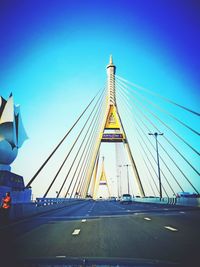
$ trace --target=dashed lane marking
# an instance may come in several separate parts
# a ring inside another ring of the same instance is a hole
[[[65,258],[67,257],[63,255],[60,255],[56,256],[56,258]]]
[[[151,221],[151,218],[145,217],[144,220]]]
[[[185,212],[181,211],[178,213],[185,214]]]
[[[74,235],[78,235],[80,233],[80,229],[75,229],[73,233],[71,234]]]
[[[164,226],[165,228],[171,231],[178,231],[178,229],[168,226]]]

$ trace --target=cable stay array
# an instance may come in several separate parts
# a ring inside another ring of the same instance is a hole
[[[179,110],[172,113],[167,110],[165,104],[159,105],[159,101],[148,98],[148,94],[152,95],[156,98],[159,98],[175,106],[175,108],[180,108],[194,116],[199,116],[199,113],[195,111],[174,102],[167,98],[128,81],[120,76],[115,75],[117,102],[118,108],[122,117],[129,141],[137,152],[135,154],[141,178],[146,189],[145,190],[155,195],[155,192],[158,192],[158,175],[156,170],[157,166],[155,141],[147,134],[153,132],[164,133],[158,141],[160,151],[159,155],[161,162],[162,187],[166,196],[171,196],[175,195],[180,191],[184,192],[192,189],[194,193],[199,194],[198,181],[200,173],[197,166],[199,166],[199,151],[194,145],[196,139],[199,138],[199,131],[194,128],[180,119],[179,114]]]
[[[138,141],[140,145],[145,153],[144,148],[142,144],[144,144],[147,150],[151,156],[151,157],[155,164],[157,163],[148,145],[145,140],[142,136],[146,136],[144,135],[146,134],[139,124],[137,119],[135,117],[133,118],[135,122],[138,127],[136,130],[138,134],[141,138],[142,142],[142,143],[140,142],[138,139]],[[177,180],[171,171],[166,164],[162,157],[160,155],[160,158],[162,162],[168,170],[172,176],[175,181],[178,185],[181,191],[183,191],[183,188],[182,188]],[[175,193],[172,187],[168,181],[166,177],[164,172],[161,170],[162,175],[165,179],[165,180],[170,188],[173,194],[175,194]],[[156,151],[155,147],[151,141],[149,137],[147,137],[147,140],[149,144],[150,144],[153,149],[154,150]],[[154,168],[154,172],[156,175],[158,179],[158,175]],[[165,188],[163,186],[163,189],[166,195],[167,195]],[[140,131],[142,132],[142,135],[140,135]],[[131,121],[129,118],[129,122],[131,123]],[[129,109],[128,111],[130,112]],[[151,160],[150,163],[151,165]]]
[[[163,136],[164,138],[176,151],[185,161],[199,176],[199,172],[198,171],[189,161],[173,144],[166,136]],[[138,102],[139,101],[133,96],[133,97],[136,102],[135,101],[135,106],[137,106],[138,110],[143,116],[147,121],[149,121],[156,130],[159,131],[158,127],[151,121],[147,115],[145,115],[140,106],[141,105],[145,110],[145,106],[140,102]],[[153,117],[157,118],[157,116],[155,116]],[[138,106],[137,102],[138,103],[140,104]],[[152,112],[149,113],[152,114]],[[139,116],[138,113],[137,116]],[[143,122],[143,120],[140,121]],[[199,153],[196,154],[199,155]],[[169,129],[168,126],[167,128]],[[159,120],[160,122],[160,119]]]
[[[94,142],[94,137],[95,133],[94,130],[98,128],[97,122],[99,123],[101,110],[104,105],[105,99],[105,89],[98,91],[95,97],[91,100],[87,106],[72,126],[44,162],[35,174],[31,179],[26,186],[27,188],[33,185],[32,184],[44,169],[44,167],[48,168],[47,164],[50,164],[50,160],[53,160],[55,154],[59,152],[59,149],[64,142],[73,132],[78,125],[78,122],[80,125],[82,120],[84,123],[77,136],[75,140],[66,153],[66,155],[59,168],[49,185],[43,196],[45,198],[51,192],[53,187],[55,187],[55,184],[60,177],[61,171],[65,172],[67,174],[58,191],[56,191],[58,197],[60,197],[61,192],[69,176],[73,171],[73,167],[77,161],[77,165],[74,173],[73,174],[73,179],[74,179],[79,166],[82,160],[86,161],[87,157],[84,155],[87,147],[91,145],[92,142]],[[77,153],[76,154],[71,164],[70,157],[73,153]],[[82,138],[81,143],[77,149],[76,147],[81,138],[84,133],[86,134]],[[67,195],[72,184],[74,180],[71,180],[70,185],[65,195]],[[71,196],[77,191],[74,185],[73,192],[70,192]],[[85,146],[83,151],[81,155],[81,152],[84,144],[85,142]],[[81,170],[79,173],[79,177],[80,179]],[[69,161],[68,165],[66,163]],[[68,168],[68,171],[65,169]]]
[[[77,173],[80,160],[83,157],[86,147],[87,149],[88,143],[91,137],[94,132],[95,127],[96,125],[97,127],[96,122],[98,122],[98,119],[101,107],[102,107],[102,102],[105,96],[102,94],[99,102],[95,112],[91,121],[89,125],[86,133],[77,152],[72,164],[66,177],[67,178],[73,166],[82,147],[88,135],[88,138],[86,142],[82,153],[80,157],[79,161],[77,161],[77,165],[68,188],[65,194],[65,198],[67,196],[74,181],[76,173]],[[65,179],[59,192],[61,192],[61,191],[63,187],[65,182],[66,182],[66,179]],[[88,119],[90,118],[93,113],[93,110],[90,114]],[[59,197],[59,194],[56,196]],[[73,194],[73,191],[72,192]]]
[[[144,104],[144,102],[135,97],[136,96],[131,95],[132,98],[149,113],[152,115],[161,123],[167,128],[177,137],[182,141],[192,150],[198,155],[200,155],[200,152],[198,151],[192,146],[183,138],[167,124],[162,120],[153,112],[148,108],[146,104]],[[195,133],[199,135],[199,133],[198,132],[194,130],[190,127],[183,123],[181,124],[183,125],[194,132]],[[158,107],[159,106],[155,105],[149,101],[144,97],[142,97],[142,99],[154,106]],[[124,87],[119,84],[121,83],[117,83],[117,84],[123,91]],[[159,108],[162,112],[164,110],[160,108]],[[173,118],[174,120],[174,116],[170,116]],[[176,121],[180,122],[180,121],[176,119]],[[137,95],[137,92],[136,93]]]
[[[156,164],[156,161],[151,151],[148,147],[147,143],[146,142],[140,133],[137,127],[136,130],[136,131],[140,137],[141,141],[138,138],[138,141],[140,145],[140,146],[146,155],[145,147],[144,149],[145,146],[146,148],[146,150],[150,153],[151,157],[151,160],[149,160],[148,156],[147,158],[152,168],[155,176],[158,178],[158,176],[157,172],[153,166],[152,162],[153,160]],[[162,187],[166,195],[168,196],[168,195],[164,186],[162,184]],[[164,173],[161,170],[163,177],[164,175],[165,180],[168,182]],[[174,194],[172,187],[171,189],[171,187],[169,183],[168,184],[168,185]],[[127,115],[128,112],[130,111],[126,112],[128,111],[124,109]],[[129,119],[129,123],[131,123],[131,120],[128,116]],[[137,121],[135,121],[136,123],[136,125],[138,125]],[[124,106],[122,107],[124,108]],[[144,146],[143,145],[144,143]]]
[[[140,90],[144,91],[152,95],[164,100],[165,101],[174,105],[180,108],[197,116],[200,116],[200,113],[193,110],[189,108],[179,104],[161,95],[150,90],[138,85],[127,80],[117,75],[115,75],[115,77],[122,81],[123,81],[130,85],[134,88],[136,88]]]

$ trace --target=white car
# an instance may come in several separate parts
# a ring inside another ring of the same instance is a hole
[[[127,204],[132,203],[132,196],[129,194],[123,194],[120,201],[121,204]]]

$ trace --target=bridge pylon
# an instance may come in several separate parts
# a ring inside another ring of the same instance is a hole
[[[105,170],[104,161],[104,156],[102,159],[101,173],[98,179],[97,180],[97,176],[95,180],[94,178],[95,183],[95,187],[92,189],[95,191],[92,191],[93,195],[93,198],[96,199],[97,197],[98,191],[100,186],[106,186],[108,190],[108,196],[111,197],[111,192],[108,181]]]
[[[113,59],[110,55],[110,60],[107,69],[107,81],[108,85],[107,87],[106,106],[105,111],[100,130],[95,149],[94,148],[92,159],[89,166],[86,177],[86,182],[82,192],[82,197],[86,197],[87,194],[90,187],[92,188],[92,195],[94,199],[96,196],[95,189],[95,185],[97,181],[97,170],[99,154],[101,143],[109,142],[116,143],[123,143],[127,152],[133,171],[137,184],[140,194],[144,198],[145,194],[139,174],[129,144],[122,122],[117,106],[116,99],[115,76],[116,71],[116,67],[113,63]]]

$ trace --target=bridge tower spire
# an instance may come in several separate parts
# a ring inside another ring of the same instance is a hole
[[[101,173],[98,180],[95,185],[93,196],[93,198],[95,198],[96,199],[99,187],[100,186],[106,186],[108,190],[108,194],[110,198],[111,197],[111,193],[110,188],[108,182],[108,181],[105,170],[104,161],[104,157],[102,157],[102,160]]]
[[[112,105],[116,105],[115,90],[115,77],[116,67],[113,63],[113,59],[111,54],[110,56],[110,60],[108,65],[107,66],[108,85],[108,92],[109,104]]]
[[[93,175],[95,168],[96,165],[98,165],[98,158],[101,142],[108,142],[117,143],[121,142],[124,143],[125,148],[127,152],[129,158],[137,184],[141,196],[145,196],[145,194],[139,175],[132,153],[129,144],[118,110],[116,100],[115,76],[116,71],[116,67],[113,62],[113,58],[111,54],[110,57],[109,63],[107,66],[107,88],[106,107],[104,115],[98,140],[97,140],[95,149],[94,150],[92,159],[87,173],[86,182],[85,186],[83,190],[82,197],[86,196],[88,191],[91,184],[92,176],[93,176],[93,184],[92,189],[93,188],[92,192],[91,192],[94,198],[96,197],[94,188],[96,188],[99,181],[97,181],[96,175]]]

